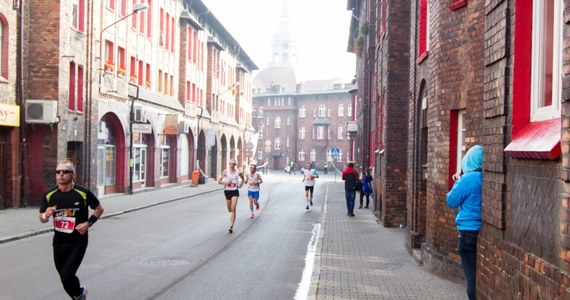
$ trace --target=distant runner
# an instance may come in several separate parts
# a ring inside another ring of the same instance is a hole
[[[305,187],[306,209],[307,210],[309,210],[309,206],[313,206],[313,195],[315,183],[315,178],[319,178],[319,176],[318,172],[314,169],[312,167],[311,163],[307,163],[305,169],[302,170],[303,176],[302,182],[304,182]]]
[[[248,184],[248,196],[250,204],[251,218],[254,218],[254,204],[256,210],[259,210],[259,201],[260,185],[263,181],[261,177],[257,172],[257,168],[255,164],[251,164],[248,172],[245,173],[245,181],[244,183]]]

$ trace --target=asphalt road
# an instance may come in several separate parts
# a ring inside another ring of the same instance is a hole
[[[318,179],[313,208],[306,212],[301,175],[276,174],[263,184],[261,194],[261,208],[254,219],[250,219],[246,188],[242,188],[234,234],[228,234],[227,229],[229,219],[222,191],[160,205],[109,218],[97,223],[90,232],[90,244],[85,258],[78,274],[81,281],[89,290],[89,299],[293,299],[299,292],[309,245],[320,220],[326,187],[326,181]],[[67,299],[52,262],[51,233],[36,236],[0,245],[1,266],[3,270],[0,274],[0,299]]]

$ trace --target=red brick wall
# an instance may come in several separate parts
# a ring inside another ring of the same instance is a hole
[[[408,213],[411,221],[419,222],[418,216],[426,219],[426,232],[410,232],[407,236],[415,241],[407,241],[407,245],[417,245],[417,240],[424,240],[422,247],[422,258],[428,269],[451,278],[462,277],[457,249],[457,232],[454,222],[456,211],[447,207],[445,200],[446,194],[449,190],[450,139],[456,136],[450,132],[451,110],[463,110],[467,112],[465,123],[465,143],[468,148],[475,144],[483,144],[483,120],[480,112],[483,108],[483,93],[484,21],[484,0],[476,0],[457,10],[450,10],[448,1],[429,1],[429,34],[430,38],[427,57],[418,64],[416,28],[419,16],[416,12],[415,2],[412,2],[411,13],[412,18],[411,49],[416,56],[410,58],[410,81],[412,85],[410,92],[410,133],[412,137],[419,113],[422,83],[427,87],[427,159],[426,206],[424,212],[421,203],[412,196],[418,193],[421,178],[414,180],[412,173],[420,164],[419,157],[420,146],[416,138],[411,138],[409,152],[408,207],[413,210]],[[422,177],[423,173],[415,176]],[[413,230],[422,230],[417,227]]]

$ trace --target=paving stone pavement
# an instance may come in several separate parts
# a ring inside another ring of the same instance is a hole
[[[348,217],[344,193],[344,184],[329,184],[321,225],[322,229],[316,252],[316,259],[309,299],[467,299],[464,285],[441,278],[429,272],[409,254],[405,246],[405,229],[395,228],[386,228],[379,224],[371,209],[358,209],[358,193],[356,202],[355,217]]]

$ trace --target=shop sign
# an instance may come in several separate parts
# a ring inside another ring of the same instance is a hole
[[[0,126],[8,126],[19,127],[20,123],[20,106],[14,105],[0,104]]]

